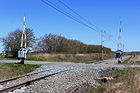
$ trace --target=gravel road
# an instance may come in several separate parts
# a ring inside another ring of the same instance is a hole
[[[61,62],[63,63],[57,62],[44,62],[38,63],[40,62],[27,61],[24,63],[33,64],[42,64],[42,66],[36,69],[34,72],[39,72],[43,70],[45,70],[52,69],[49,71],[38,74],[38,76],[42,76],[57,72],[59,71],[66,70],[70,69],[70,70],[59,74],[53,75],[55,76],[48,77],[32,84],[32,85],[25,87],[24,87],[21,89],[16,90],[12,93],[23,93],[21,92],[28,93],[66,93],[68,89],[77,85],[77,86],[81,86],[83,84],[88,83],[92,85],[93,86],[97,86],[101,85],[95,80],[101,76],[100,73],[105,70],[109,69],[116,68],[122,69],[128,67],[140,67],[140,65],[125,65],[117,64],[117,60],[113,58],[114,59],[105,60],[98,62],[89,64],[81,63],[75,63]],[[124,61],[131,57],[129,56],[125,56],[124,58],[123,56],[123,61]],[[29,78],[23,78],[19,79],[24,81],[29,80]],[[10,83],[13,84],[14,84],[14,82]],[[9,62],[11,61],[6,61]],[[37,77],[36,75],[35,77]]]

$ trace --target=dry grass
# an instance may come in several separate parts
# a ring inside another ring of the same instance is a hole
[[[124,62],[122,63],[125,64],[134,64],[134,55],[130,55],[132,56],[127,60]],[[135,60],[135,64],[140,64],[140,55],[136,55]]]
[[[101,56],[101,54],[100,53],[86,54],[53,54],[43,53],[40,53],[36,54],[28,54],[28,60],[41,61],[50,61],[65,62],[94,62],[100,60]],[[104,57],[105,59],[113,57],[113,55],[111,54],[104,54]]]
[[[38,57],[45,57],[46,58],[60,56],[61,57],[70,56],[83,57],[95,56],[94,57],[100,56],[100,53],[96,53],[88,54],[54,54],[42,53],[38,53],[36,54],[30,54],[27,56]]]
[[[140,68],[127,68],[129,69],[121,70],[117,70],[113,72],[114,74],[115,80],[111,82],[104,84],[101,86],[105,89],[104,93],[140,93]]]
[[[137,55],[136,57],[136,61],[140,61],[140,55]]]
[[[125,68],[127,69],[120,70],[116,69],[112,71],[112,75],[114,78],[114,80],[106,82],[107,83],[101,83],[101,86],[98,87],[94,87],[89,84],[83,85],[85,86],[81,88],[80,91],[81,92],[75,92],[78,93],[140,93],[140,68]]]

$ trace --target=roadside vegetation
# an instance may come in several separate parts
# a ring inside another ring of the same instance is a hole
[[[139,64],[140,64],[140,55],[136,55],[135,59],[134,56],[134,55],[131,54],[131,57],[129,59],[122,63],[123,64],[129,64],[127,65],[136,64],[134,65]],[[135,60],[135,63],[134,61]]]
[[[84,43],[77,40],[68,39],[60,35],[52,34],[46,34],[38,39],[34,36],[33,30],[29,28],[26,28],[27,40],[27,47],[28,49],[27,60],[40,61],[49,61],[66,62],[93,62],[97,61],[101,59],[101,49],[102,49],[101,45],[92,45],[84,44]],[[14,31],[9,33],[5,38],[2,38],[2,42],[4,46],[6,54],[5,57],[6,60],[13,60],[17,59],[18,54],[18,50],[20,49],[21,36],[22,30],[18,29]],[[112,56],[112,52],[110,48],[105,47],[103,48],[104,54],[104,59],[111,58]],[[44,56],[44,54],[47,55],[51,55],[48,57],[49,56]],[[3,56],[1,55],[0,59],[2,59]]]
[[[69,62],[80,63],[78,62],[89,63],[96,62],[101,60],[101,54],[99,53],[83,54],[63,54],[65,53],[61,54],[57,54],[59,53],[53,54],[55,53],[48,53],[50,54],[46,53],[28,53],[27,58],[26,60],[33,61],[42,61],[57,62]],[[108,54],[104,54],[104,59],[114,58],[115,56],[115,54],[110,53]],[[5,58],[5,60],[17,60],[17,58],[13,58],[11,54],[9,54],[8,57]],[[3,60],[3,55],[0,54],[0,60]]]
[[[140,68],[138,67],[136,68],[126,68],[121,70],[117,69],[113,70],[112,73],[112,77],[114,78],[113,80],[106,83],[101,83],[101,86],[97,87],[96,88],[88,84],[86,84],[86,85],[83,89],[82,87],[83,91],[88,91],[85,93],[140,93]]]
[[[140,68],[127,68],[123,70],[114,70],[113,73],[114,80],[111,82],[107,83],[102,86],[105,90],[105,93],[140,93]]]
[[[42,53],[38,53],[36,54],[28,54],[27,60],[42,61],[48,61],[52,62],[50,61],[55,62],[76,62],[74,63],[82,62],[86,63],[95,62],[101,60],[101,54],[99,53],[85,54],[54,54]],[[114,57],[114,54],[110,54],[112,53],[108,54],[104,54],[104,59],[108,59]]]
[[[84,61],[89,61],[98,59],[98,58],[88,57],[87,58],[83,56],[82,57],[78,56],[71,58],[71,56],[67,55],[68,54],[72,55],[75,54],[90,54],[88,55],[95,53],[101,53],[101,49],[102,49],[101,45],[92,45],[84,44],[84,43],[77,40],[68,39],[60,35],[52,34],[46,34],[38,39],[34,36],[33,30],[29,28],[26,28],[27,40],[27,44],[28,52],[31,53],[38,54],[42,53],[42,54],[46,53],[51,54],[66,54],[67,57],[62,58],[59,56],[53,57],[48,59],[40,57],[36,59],[35,57],[28,55],[29,59],[28,57],[29,60],[33,59],[38,60],[44,60],[55,61],[53,60],[60,61],[67,61],[63,58],[69,58],[68,61],[75,61],[75,62],[79,61],[79,60],[83,62]],[[22,30],[18,29],[14,31],[9,33],[6,37],[1,39],[2,42],[6,52],[6,58],[17,58],[18,54],[18,50],[20,49]],[[112,53],[111,49],[106,47],[104,47],[103,50],[105,54],[109,54]],[[90,60],[87,60],[88,58]],[[105,56],[106,58],[106,55]]]
[[[0,60],[4,59],[3,58],[2,54],[0,54]]]
[[[77,40],[74,40],[68,39],[60,35],[52,34],[47,34],[45,35],[41,38],[40,39],[34,50],[34,52],[39,53],[58,53],[73,54],[80,54],[95,53],[101,53],[101,46],[99,45],[88,45],[81,42]],[[111,53],[111,49],[106,47],[104,47],[104,53]]]
[[[38,65],[34,65],[24,64],[20,64],[6,63],[5,64],[1,63],[0,64],[0,80],[6,79],[19,76],[20,75],[26,74],[33,71],[37,68],[40,66]]]
[[[18,29],[14,31],[9,33],[8,34],[6,37],[1,39],[2,42],[6,53],[6,57],[9,58],[7,57],[13,58],[17,58],[19,49],[21,48],[21,40],[22,30]],[[26,28],[27,40],[26,39],[27,42],[26,43],[28,47],[29,48],[33,47],[35,43],[36,40],[33,32],[32,29]]]

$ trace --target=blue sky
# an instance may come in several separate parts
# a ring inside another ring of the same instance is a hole
[[[110,41],[108,41],[104,42],[104,46],[111,48],[112,50],[116,50],[117,48],[117,39],[119,34],[120,20],[122,21],[122,42],[128,50],[132,51],[139,50],[140,50],[140,45],[139,41],[140,41],[139,37],[140,33],[140,17],[140,1],[138,0],[61,0],[64,2],[74,10],[81,15],[98,27],[99,28],[95,28],[99,32],[96,32],[76,22],[43,3],[39,0],[0,0],[0,37],[5,37],[9,33],[15,30],[16,29],[23,29],[23,19],[24,11],[26,14],[26,27],[33,29],[34,33],[37,38],[46,34],[52,33],[54,34],[58,34],[66,37],[70,39],[74,39],[79,40],[87,44],[95,44],[100,45],[100,32],[101,30],[105,30],[107,34],[112,35],[113,37],[114,42]],[[56,0],[49,0],[66,11],[72,13]],[[3,49],[1,41],[0,44],[0,51],[4,50]],[[76,17],[79,17],[74,14],[72,14]]]

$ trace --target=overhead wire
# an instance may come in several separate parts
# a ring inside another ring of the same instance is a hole
[[[95,31],[98,32],[97,30],[95,30],[94,28],[82,22],[81,20],[78,19],[73,16],[71,14],[59,8],[58,6],[56,6],[56,5],[48,0],[40,0],[46,4],[58,11],[58,12],[60,12],[66,16],[70,17],[71,19],[73,19],[74,21],[76,21],[81,24],[84,25]],[[80,17],[82,19],[85,21],[89,24],[97,28],[98,27],[92,24],[91,22],[88,21],[87,19],[81,16],[81,15],[76,12],[75,11],[63,2],[61,0],[58,0],[60,3],[63,4],[64,6]],[[46,3],[45,1],[47,1]],[[48,2],[50,2],[48,3]],[[49,4],[49,3],[51,3]],[[52,5],[51,5],[52,4]]]
[[[96,28],[90,27],[93,26],[97,28],[99,28],[97,26],[93,24],[85,18],[71,8],[63,2],[60,0],[58,0],[61,4],[71,11],[82,19],[83,21],[82,21],[79,19],[75,17],[69,13],[60,8],[56,5],[50,1],[48,0],[41,0],[43,3],[51,7],[61,13],[75,21],[93,30],[97,32],[100,32],[95,29]],[[114,39],[110,39],[110,42],[111,40],[114,44],[115,43]],[[82,22],[85,21],[86,23]],[[86,24],[87,22],[89,24]],[[113,37],[111,34],[112,38],[113,38]],[[91,26],[89,26],[90,24]],[[110,38],[110,35],[109,36]]]
[[[70,18],[75,21],[93,30],[97,32],[99,32],[97,30],[87,24],[83,22],[77,18],[73,16],[69,13],[58,7],[53,3],[48,0],[41,0],[42,2],[49,6],[53,8],[59,12]]]
[[[75,14],[77,15],[83,20],[89,24],[97,28],[99,28],[97,26],[93,24],[88,20],[75,11],[69,6],[61,0],[58,0],[61,4],[71,11]],[[112,34],[111,36],[113,37]],[[110,36],[109,34],[108,36]]]
[[[97,26],[93,24],[88,20],[82,16],[70,7],[62,1],[60,0],[58,0],[61,4],[71,11],[78,16],[83,20],[89,24],[97,28]]]

